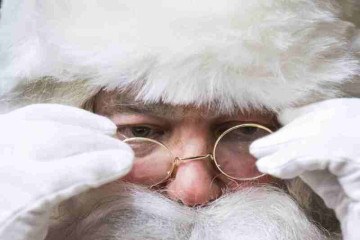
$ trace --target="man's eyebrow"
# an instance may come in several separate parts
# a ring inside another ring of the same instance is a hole
[[[184,113],[182,109],[177,109],[168,105],[164,104],[147,104],[139,102],[127,103],[122,102],[124,103],[120,103],[116,104],[114,110],[118,113],[132,113],[150,115],[155,117],[168,119],[171,120],[176,120],[182,118],[183,114]]]

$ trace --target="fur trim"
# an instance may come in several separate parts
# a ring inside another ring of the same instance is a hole
[[[129,88],[136,89],[139,99],[153,102],[162,101],[174,104],[217,104],[221,108],[230,110],[235,107],[246,108],[267,108],[275,111],[288,106],[344,95],[340,87],[347,82],[358,82],[359,62],[351,42],[358,30],[349,22],[342,19],[341,7],[336,2],[325,0],[177,0],[130,0],[46,0],[4,0],[0,25],[0,94],[7,93],[19,85],[46,77],[62,82],[86,80],[86,87]]]

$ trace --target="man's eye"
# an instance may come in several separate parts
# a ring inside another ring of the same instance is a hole
[[[241,127],[240,129],[239,127],[239,131],[243,134],[247,135],[251,135],[255,133],[257,133],[255,132],[259,129],[255,127]]]
[[[215,137],[219,138],[222,134],[228,130],[230,131],[226,133],[226,135],[222,137],[223,141],[225,140],[242,141],[251,141],[263,136],[266,132],[262,130],[257,127],[251,126],[246,126],[240,127],[230,130],[231,128],[237,125],[231,124],[223,124],[225,125],[219,127],[215,132]]]
[[[158,128],[153,127],[149,126],[119,126],[117,131],[120,138],[124,138],[122,137],[128,138],[139,137],[146,138],[157,139],[157,140],[162,136],[164,135],[164,131]]]
[[[146,138],[146,137],[150,136],[151,132],[152,134],[152,129],[148,127],[140,126],[138,127],[131,127],[131,132],[134,137],[142,137]]]

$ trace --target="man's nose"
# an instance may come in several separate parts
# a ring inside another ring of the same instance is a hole
[[[221,188],[220,184],[216,178],[217,173],[214,169],[209,156],[198,160],[183,160],[178,165],[173,177],[168,183],[166,187],[167,193],[170,198],[176,201],[180,201],[184,204],[190,206],[205,204],[217,198],[221,195]],[[195,139],[188,140],[183,149],[182,153],[178,152],[180,158],[188,158],[207,155],[209,152],[209,146],[204,140],[204,138],[199,138]]]

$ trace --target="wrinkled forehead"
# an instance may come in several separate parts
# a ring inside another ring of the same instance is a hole
[[[184,118],[203,118],[209,120],[227,117],[239,117],[252,119],[257,118],[269,122],[276,122],[276,114],[266,109],[261,110],[257,109],[234,109],[231,111],[225,111],[222,108],[218,107],[216,103],[203,105],[187,104],[189,105],[178,105],[166,103],[162,101],[156,102],[148,102],[137,99],[135,95],[128,91],[126,92],[118,90],[113,90],[109,91],[105,90],[101,90],[94,98],[94,104],[93,111],[102,115],[110,116],[116,113],[134,113],[147,114],[173,120],[180,120]]]

